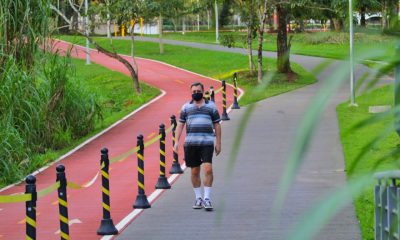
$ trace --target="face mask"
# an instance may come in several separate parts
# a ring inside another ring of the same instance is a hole
[[[193,93],[192,95],[192,99],[195,101],[200,101],[203,97],[203,93]]]

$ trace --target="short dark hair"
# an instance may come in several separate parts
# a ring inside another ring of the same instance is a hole
[[[198,82],[195,82],[191,84],[190,89],[195,86],[201,86],[201,87],[204,92],[204,85],[202,83]]]

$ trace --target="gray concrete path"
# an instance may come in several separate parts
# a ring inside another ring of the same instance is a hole
[[[337,61],[318,76],[319,82],[301,89],[258,102],[245,132],[233,173],[233,178],[226,182],[227,166],[229,156],[236,130],[245,110],[236,110],[230,113],[231,120],[223,123],[223,153],[214,159],[215,179],[213,190],[214,212],[206,212],[202,210],[193,210],[194,195],[190,182],[190,171],[186,171],[173,186],[171,190],[165,191],[150,209],[146,210],[124,230],[117,239],[197,239],[201,240],[216,239],[284,239],[285,235],[298,221],[300,216],[322,196],[345,183],[344,162],[335,109],[338,103],[345,101],[348,97],[348,85],[344,86],[332,99],[323,115],[305,159],[304,164],[288,194],[279,224],[275,225],[272,216],[272,206],[298,124],[311,100],[326,78],[335,72]],[[355,216],[353,206],[349,205],[339,213],[315,239],[324,240],[352,240],[361,239],[358,222]],[[325,59],[302,56],[293,56],[291,60],[298,63],[310,70]],[[165,40],[166,43],[195,47],[203,44]],[[225,48],[214,45],[206,45],[209,50],[226,50]],[[358,78],[367,69],[360,66],[357,73]],[[229,52],[240,50],[230,49]]]

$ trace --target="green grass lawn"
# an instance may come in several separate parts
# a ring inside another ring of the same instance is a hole
[[[399,147],[400,137],[393,131],[389,136],[384,138],[379,144],[371,148],[363,149],[367,144],[393,123],[393,117],[389,117],[377,123],[372,124],[356,130],[351,129],[355,124],[369,118],[374,114],[368,113],[369,106],[388,105],[393,105],[393,86],[385,86],[365,94],[357,98],[358,108],[349,107],[347,102],[339,105],[337,109],[341,138],[345,159],[346,168],[348,171],[360,152],[367,151],[365,157],[357,166],[353,172],[348,172],[348,178],[356,177],[364,173],[370,173],[373,169],[378,159]],[[355,200],[355,207],[357,216],[360,222],[363,239],[374,240],[374,185],[365,186],[365,191],[363,195]],[[391,169],[398,169],[399,165],[394,158],[390,157],[381,162],[376,171]]]
[[[248,66],[247,56],[240,54],[219,52],[172,45],[165,45],[165,54],[159,55],[158,43],[144,42],[135,42],[135,48],[136,56],[162,61],[188,70],[218,79],[225,79],[231,82],[232,74],[236,71],[244,71]],[[292,67],[298,75],[297,81],[290,83],[283,81],[284,76],[277,76],[278,83],[271,84],[262,94],[256,96],[252,95],[245,95],[241,100],[241,105],[250,103],[272,96],[296,89],[316,81],[316,78],[299,65],[292,62]],[[113,45],[118,52],[125,54],[130,54],[130,40],[113,40]],[[252,89],[257,85],[256,80],[247,76],[239,78],[239,86],[246,91]],[[276,71],[276,60],[268,58],[263,62],[270,73]],[[84,44],[84,39],[80,37],[68,36],[63,36],[62,39],[81,45]],[[96,38],[96,41],[101,45],[109,48],[109,40],[102,38]]]
[[[158,90],[145,84],[141,84],[143,92],[140,96],[134,93],[132,80],[127,76],[121,73],[113,71],[96,64],[86,65],[84,60],[72,59],[75,66],[76,80],[80,81],[84,87],[88,88],[95,96],[96,101],[101,106],[103,119],[97,121],[96,125],[94,130],[86,136],[80,139],[72,141],[68,147],[58,151],[48,150],[43,154],[37,154],[32,157],[32,162],[26,170],[24,170],[27,174],[34,171],[44,165],[53,161],[89,138],[112,124],[150,100],[157,96],[161,92]],[[12,183],[10,182],[0,182],[0,188]]]
[[[348,33],[324,32],[318,32],[316,33],[303,33],[289,34],[293,37],[292,42],[291,53],[296,54],[323,57],[337,59],[344,59],[348,58],[349,52],[349,40]],[[392,36],[382,35],[376,32],[367,33],[365,32],[357,32],[355,35],[355,55],[363,55],[371,49],[378,49],[383,52],[383,56],[376,59],[377,60],[384,60],[388,56],[392,56],[396,43],[399,39]],[[179,32],[169,32],[164,34],[164,38],[176,40],[202,43],[215,44],[215,32],[186,32],[184,36]],[[263,49],[269,51],[276,51],[276,34],[272,33],[265,33]],[[235,36],[236,42],[236,47],[244,47],[243,40],[246,34],[245,32],[237,32],[221,32],[219,36],[227,35],[231,35]],[[257,37],[253,42],[253,49],[257,49]],[[144,35],[150,37],[158,37],[158,35]]]

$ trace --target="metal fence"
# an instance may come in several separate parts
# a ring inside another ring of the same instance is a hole
[[[375,187],[375,240],[396,240],[400,239],[400,223],[399,219],[400,215],[399,213],[400,207],[400,185],[398,185],[400,178],[400,171],[388,171],[386,172],[381,172],[374,175],[374,177],[378,180],[378,184]]]

